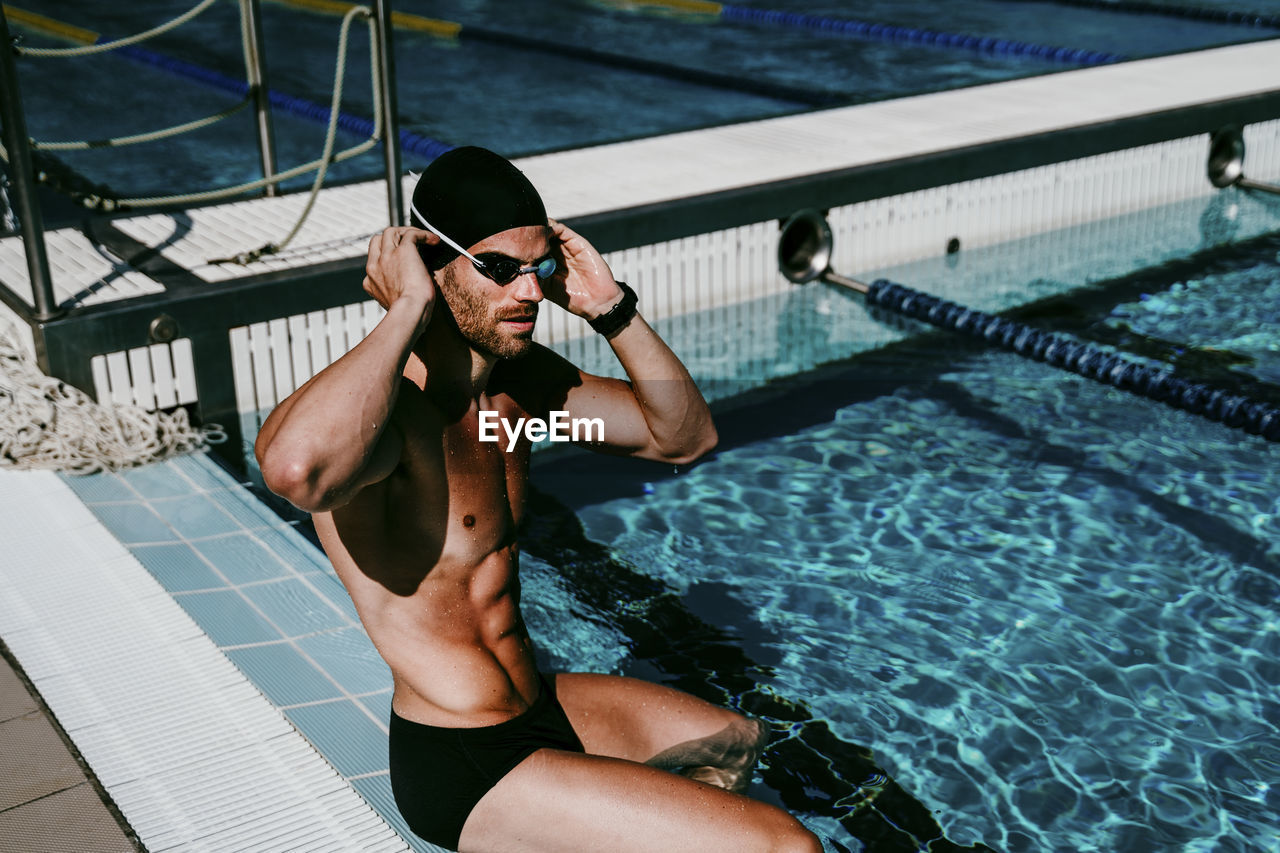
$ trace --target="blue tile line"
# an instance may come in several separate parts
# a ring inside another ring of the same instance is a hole
[[[224,511],[205,495],[188,495],[186,496],[149,499],[149,504],[183,539],[192,540],[233,532],[242,528],[239,521]]]
[[[283,636],[281,630],[267,619],[236,589],[217,590],[191,593],[176,593],[174,598],[208,635],[220,649],[246,642],[267,642]]]
[[[195,551],[209,562],[219,566],[232,583],[247,584],[255,582],[276,580],[289,577],[288,566],[256,538],[244,531],[225,536],[205,539],[195,544]]]
[[[355,775],[366,775],[387,769],[386,734],[384,727],[376,726],[362,705],[353,699],[342,699],[328,702],[295,706],[286,710],[286,714],[293,723],[345,778]]]
[[[299,656],[286,642],[223,651],[267,696],[278,708],[340,698],[340,693],[324,675]],[[289,671],[290,678],[286,680],[278,676]]]
[[[280,627],[286,637],[295,638],[347,627],[345,616],[325,599],[318,595],[305,580],[296,578],[284,578],[245,585],[240,587],[257,608],[271,621]]]
[[[119,477],[146,499],[183,496],[190,494],[190,489],[184,480],[173,477],[171,472],[162,464],[121,471]]]
[[[185,543],[168,543],[164,544],[136,545],[131,548],[134,555],[142,564],[161,584],[171,594],[212,589],[216,588],[218,577],[191,546]]]
[[[123,472],[62,477],[92,513],[132,552],[236,666],[414,849],[426,853],[440,850],[411,834],[390,797],[385,743],[392,685],[390,674],[361,626],[353,605],[324,555],[289,523],[282,520],[211,459],[194,454]],[[291,594],[311,609],[302,615],[284,609]]]

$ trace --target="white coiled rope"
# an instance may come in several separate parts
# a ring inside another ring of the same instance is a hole
[[[217,425],[196,428],[189,423],[186,410],[180,408],[171,413],[150,412],[132,405],[101,405],[83,392],[41,372],[10,326],[0,326],[0,467],[27,469],[51,469],[76,474],[87,474],[136,466],[203,449],[226,438]]]

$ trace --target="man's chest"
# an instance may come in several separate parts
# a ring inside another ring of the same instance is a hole
[[[470,551],[502,548],[513,540],[528,486],[529,444],[523,441],[509,451],[505,445],[480,440],[478,407],[448,420],[433,412],[407,405],[397,413],[404,438],[401,463],[393,479],[397,506],[406,509],[412,518],[401,519],[414,527],[427,528]],[[511,413],[511,406],[504,406],[502,412]]]

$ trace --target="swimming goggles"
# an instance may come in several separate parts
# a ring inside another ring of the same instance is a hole
[[[435,227],[418,211],[411,201],[410,210],[424,226],[451,247],[470,260],[477,271],[500,285],[506,285],[523,275],[534,272],[539,280],[545,280],[555,273],[558,265],[554,256],[548,256],[536,262],[533,266],[523,267],[520,261],[498,253],[484,253],[485,261],[473,255],[452,239]]]

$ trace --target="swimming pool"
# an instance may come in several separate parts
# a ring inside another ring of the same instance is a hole
[[[779,799],[849,849],[922,849],[939,825],[951,842],[1011,850],[1266,850],[1279,842],[1280,800],[1273,784],[1280,757],[1280,707],[1274,695],[1280,646],[1276,450],[1271,444],[1017,357],[933,335],[817,371],[721,412],[722,446],[714,458],[676,476],[654,469],[641,473],[590,460],[594,490],[572,460],[543,457],[534,480],[546,494],[523,546],[563,570],[582,596],[629,638],[620,670],[663,681],[771,718],[779,735],[766,757],[756,795]],[[1275,293],[1280,283],[1280,237],[1274,236],[1109,281],[1113,304],[1068,324],[1096,340],[1184,341],[1180,368],[1240,381],[1276,402],[1278,389],[1251,384],[1276,370]]]
[[[1276,842],[1275,764],[1280,757],[1274,684],[1277,636],[1274,511],[1274,451],[1242,447],[1234,437],[1169,432],[1166,419],[1122,401],[1105,401],[1008,356],[971,356],[938,375],[936,352],[923,359],[867,365],[886,386],[921,368],[932,378],[838,410],[833,422],[731,449],[642,500],[616,500],[577,510],[586,541],[607,544],[615,562],[636,566],[658,588],[619,609],[655,613],[646,629],[671,644],[637,642],[635,671],[765,714],[785,736],[766,755],[763,779],[789,807],[816,818],[837,842],[872,841],[859,823],[875,824],[859,801],[884,786],[875,765],[924,806],[877,803],[886,820],[923,843],[933,836],[920,814],[934,813],[952,841],[1010,850],[1075,849],[1270,849]],[[1116,446],[1115,426],[1145,420],[1149,427]],[[570,574],[596,595],[587,563]]]
[[[1079,64],[987,50],[922,45],[885,37],[856,37],[796,26],[636,9],[604,2],[517,3],[454,2],[393,4],[399,11],[459,22],[463,36],[453,42],[402,29],[395,34],[402,129],[451,145],[478,144],[517,156],[791,113],[833,103],[858,103],[1076,68]],[[856,18],[894,26],[1137,58],[1274,36],[1276,30],[1014,0],[984,0],[962,4],[880,1],[858,4]],[[210,113],[236,101],[227,93],[118,55],[73,59],[21,59],[19,69],[30,134],[40,140],[108,138]],[[241,114],[197,133],[135,149],[60,152],[57,156],[89,179],[126,196],[183,192],[256,178],[257,161],[251,115]],[[271,88],[325,106],[329,104],[339,21],[283,3],[266,2],[263,9]],[[223,3],[147,47],[229,76],[244,76],[238,53],[236,4]],[[89,0],[30,0],[24,8],[113,37],[140,31],[190,8],[185,0],[136,7],[107,7]],[[311,160],[321,153],[324,126],[275,110],[278,159],[282,168]],[[343,111],[370,116],[367,50],[358,32],[352,41]],[[749,7],[801,13],[820,19],[855,19],[847,4],[759,0]],[[382,173],[377,151],[334,166],[333,180],[365,178]],[[54,44],[45,34],[21,30],[32,45]],[[638,57],[662,67],[647,71],[625,66]],[[1253,3],[1260,12],[1280,13],[1280,2]],[[409,153],[405,165],[420,167],[423,157]]]

